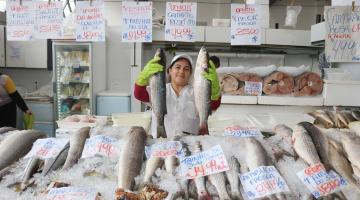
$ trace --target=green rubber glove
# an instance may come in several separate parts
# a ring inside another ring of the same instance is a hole
[[[154,57],[156,58],[151,59],[145,66],[141,73],[139,75],[136,81],[136,83],[140,86],[145,86],[149,84],[149,80],[152,75],[156,73],[160,72],[164,70],[164,66],[160,65],[158,62],[162,58],[158,57]]]
[[[202,74],[204,78],[205,78],[210,81],[211,81],[211,100],[218,100],[220,96],[220,85],[219,83],[217,74],[215,65],[214,64],[212,61],[209,61],[210,68],[209,68],[208,72],[205,72]]]

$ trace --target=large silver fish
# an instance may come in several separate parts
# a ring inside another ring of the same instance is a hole
[[[155,114],[157,122],[157,138],[161,137],[165,138],[167,137],[164,124],[164,117],[167,112],[166,103],[166,68],[165,70],[166,64],[166,60],[164,51],[161,49],[157,49],[156,54],[155,52],[155,57],[160,57],[160,59],[159,64],[163,66],[164,70],[153,75],[150,79],[149,83],[151,92],[150,93],[150,98],[151,104],[153,111]]]
[[[162,158],[161,157],[149,156],[151,157],[147,160],[145,168],[144,177],[143,183],[151,182],[151,178],[155,173],[156,169],[160,168],[163,162]]]
[[[10,127],[0,127],[0,134],[1,134],[11,131],[16,130],[16,128]]]
[[[215,174],[209,175],[209,179],[212,185],[214,185],[218,193],[220,200],[229,200],[231,199],[228,193],[227,194],[225,179],[224,173],[219,173]]]
[[[346,134],[343,134],[341,139],[342,145],[344,149],[348,159],[354,167],[355,165],[358,170],[360,167],[360,156],[359,152],[360,148],[360,138],[355,136],[351,136]]]
[[[195,103],[196,109],[200,119],[200,121],[198,133],[200,135],[207,135],[209,134],[208,125],[208,118],[211,113],[211,109],[210,105],[211,101],[211,82],[205,78],[201,75],[205,72],[208,72],[209,68],[209,63],[208,65],[209,57],[208,53],[205,47],[202,47],[199,52],[197,59],[196,64],[194,75],[194,89]]]
[[[1,170],[10,165],[14,162],[16,161],[30,151],[34,142],[38,139],[47,137],[47,134],[39,131],[37,130],[25,130],[27,131],[23,131],[15,132],[2,141],[0,147],[0,170]]]
[[[354,118],[358,121],[360,121],[360,110],[355,110],[351,112],[351,113],[353,117]]]
[[[240,192],[240,182],[239,178],[240,168],[240,164],[236,158],[236,157],[233,156],[230,158],[229,165],[230,170],[226,171],[226,175],[231,189],[231,194],[230,192],[231,199],[237,200],[241,200],[243,199]]]
[[[252,138],[245,138],[246,142],[246,146],[245,149],[247,150],[246,159],[246,163],[250,171],[260,166],[267,166],[268,162],[268,159],[267,154],[265,150],[261,144],[256,139]]]
[[[83,127],[76,132],[71,135],[70,140],[70,146],[68,154],[66,158],[66,160],[62,168],[63,169],[68,169],[74,165],[80,158],[82,154],[85,144],[86,139],[89,138],[90,127]]]
[[[302,126],[310,136],[320,158],[326,169],[328,170],[330,169],[329,156],[328,158],[329,147],[328,140],[324,133],[323,133],[317,128],[312,124],[308,122],[301,122],[297,124],[301,126]]]
[[[269,140],[271,139],[272,142],[270,144],[274,153],[275,160],[277,161],[282,158],[283,158],[284,155],[298,159],[294,156],[296,156],[294,149],[293,149],[291,144],[292,134],[292,129],[287,126],[283,124],[277,124],[273,129],[274,134],[275,132],[275,136],[270,137]]]
[[[299,156],[301,158],[309,165],[313,165],[317,164],[321,162],[320,158],[316,150],[316,148],[310,136],[304,128],[303,126],[297,125],[296,125],[293,130],[292,140],[293,146],[296,152]]]
[[[59,153],[55,158],[49,158],[45,160],[44,167],[42,173],[43,176],[45,176],[50,172],[54,170],[56,170],[63,166],[64,162],[65,163],[70,147],[70,143],[68,142],[65,146]]]
[[[212,199],[206,188],[206,186],[205,177],[201,176],[203,177],[198,177],[194,179],[195,184],[197,191],[197,195],[198,195],[197,199],[202,200],[210,200]],[[200,153],[202,151],[202,147],[200,142],[196,142],[194,151],[195,155],[196,153]]]
[[[28,162],[28,163],[25,169],[24,173],[22,177],[22,181],[21,186],[22,190],[23,190],[28,186],[30,178],[38,171],[40,167],[43,163],[43,162],[44,161],[37,157],[32,157]]]
[[[135,183],[134,178],[139,175],[141,168],[145,146],[146,139],[147,135],[143,127],[133,126],[130,130],[128,134],[125,142],[122,148],[118,164],[118,188],[125,190],[132,190]]]

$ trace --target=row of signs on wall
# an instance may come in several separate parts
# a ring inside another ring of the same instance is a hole
[[[17,2],[7,2],[7,40],[24,41],[35,39],[61,39],[64,35],[63,8],[62,2],[44,2],[24,1],[21,5]],[[121,38],[123,42],[152,42],[152,18],[153,2],[143,2],[123,1],[121,6],[122,12],[122,33]],[[196,37],[197,3],[166,2],[166,21],[164,31],[166,41],[194,42]],[[260,17],[261,15],[260,6],[254,4],[250,5],[242,4],[231,4],[231,34],[230,36],[232,45],[259,45],[261,40]],[[77,41],[105,41],[105,29],[104,6],[102,1],[93,1],[90,5],[90,1],[78,1],[76,5],[74,21],[75,37]]]

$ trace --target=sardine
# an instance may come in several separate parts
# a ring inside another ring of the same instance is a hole
[[[68,155],[68,154],[70,147],[70,142],[68,142],[55,158],[49,158],[45,160],[44,167],[42,173],[43,176],[45,176],[50,172],[54,170],[56,170],[63,166],[63,165],[65,162]]]
[[[89,138],[90,127],[83,127],[76,132],[71,135],[70,140],[70,146],[68,154],[65,162],[62,168],[63,169],[68,169],[74,165],[80,158],[82,154],[85,144],[86,139]]]
[[[355,180],[352,175],[353,175],[353,171],[351,165],[347,159],[343,155],[339,153],[335,146],[337,145],[335,141],[329,140],[329,157],[330,163],[333,169],[340,175],[352,186],[358,191],[356,192],[360,192],[360,187]]]
[[[156,169],[160,168],[163,162],[162,158],[160,157],[150,156],[146,163],[144,177],[143,183],[151,182],[151,178],[155,173]]]
[[[324,127],[325,128],[330,128],[334,127],[335,124],[333,120],[329,117],[325,111],[321,110],[317,110],[309,113],[308,114],[319,121]]]
[[[233,156],[230,158],[229,165],[230,170],[226,171],[226,175],[229,183],[230,184],[231,192],[230,197],[231,195],[231,199],[236,200],[241,200],[243,199],[240,192],[240,182],[239,178],[240,168],[240,164],[236,158],[236,157]]]
[[[317,164],[321,162],[320,158],[316,150],[316,148],[311,138],[311,137],[304,128],[303,126],[297,125],[296,125],[293,130],[292,140],[293,146],[296,152],[299,156],[301,158],[309,165],[313,165]]]
[[[0,127],[0,135],[4,133],[6,133],[10,131],[16,130],[16,128],[10,127]]]
[[[208,118],[211,113],[211,109],[210,105],[211,101],[211,82],[205,78],[201,75],[205,72],[208,72],[209,68],[208,64],[209,58],[209,56],[205,47],[202,47],[198,55],[194,74],[194,89],[195,103],[196,109],[200,119],[200,121],[198,133],[200,135],[207,135],[209,134],[208,125]]]
[[[215,174],[209,175],[209,179],[212,185],[214,185],[218,193],[220,200],[229,200],[231,199],[228,193],[227,192],[226,188],[225,179],[224,173],[219,173]]]
[[[16,161],[30,151],[34,142],[38,139],[47,137],[47,134],[39,131],[37,130],[25,130],[27,131],[23,131],[15,132],[7,137],[7,138],[3,140],[0,146],[0,170],[1,170],[10,165],[14,162]]]
[[[163,71],[157,73],[153,75],[150,79],[149,83],[151,92],[150,91],[150,96],[151,104],[153,111],[155,114],[157,122],[157,135],[156,133],[157,138],[161,137],[165,138],[167,137],[164,124],[164,117],[167,113],[166,102],[166,61],[165,54],[163,50],[159,48],[155,53],[155,57],[160,57],[160,61],[158,63],[164,67]]]
[[[301,126],[306,130],[306,131],[311,138],[314,145],[322,163],[323,163],[327,171],[328,170],[330,169],[330,165],[328,155],[329,149],[328,144],[328,140],[326,136],[317,128],[312,124],[308,122],[301,122],[297,124]]]
[[[210,200],[212,199],[208,192],[206,188],[205,177],[201,176],[203,177],[198,177],[194,179],[195,185],[197,189],[197,193],[198,197],[197,199],[202,200]],[[202,148],[200,142],[196,142],[195,147],[194,153],[198,153],[202,151]]]
[[[134,178],[140,174],[141,167],[143,159],[145,144],[147,136],[146,132],[143,127],[133,126],[130,130],[127,136],[124,144],[121,151],[118,164],[118,187],[124,190],[132,190],[135,184]]]

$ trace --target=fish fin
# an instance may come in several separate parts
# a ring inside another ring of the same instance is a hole
[[[199,127],[198,134],[199,135],[209,135],[208,124],[206,123],[201,123]]]
[[[157,138],[163,137],[161,138],[167,138],[166,131],[165,132],[165,127],[163,126],[158,125],[157,128]]]

